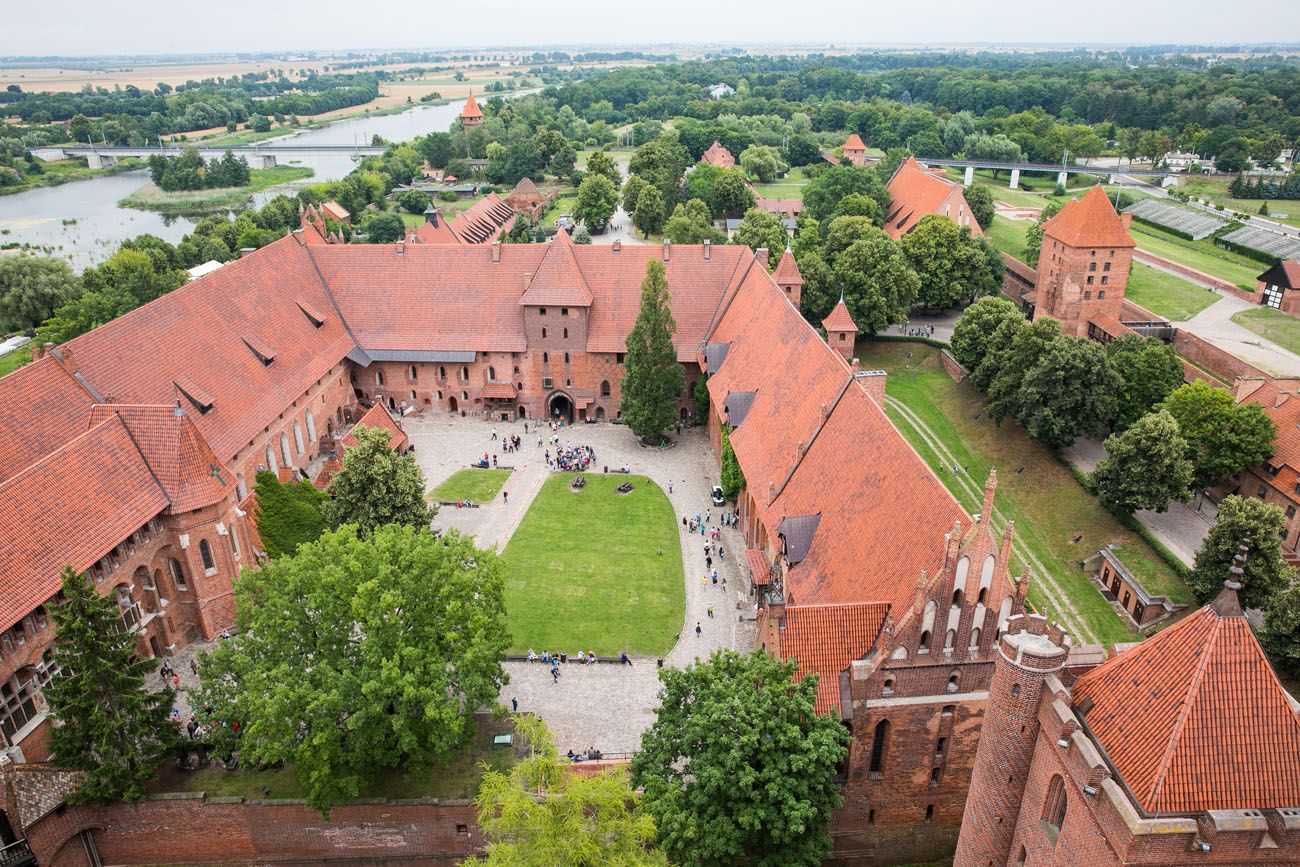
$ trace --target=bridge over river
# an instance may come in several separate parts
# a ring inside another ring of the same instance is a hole
[[[327,155],[347,155],[358,161],[363,156],[382,154],[387,146],[342,144],[285,143],[244,146],[197,146],[198,153],[206,159],[222,156],[227,152],[245,156],[254,168],[274,168],[279,159],[294,156]],[[97,169],[116,164],[119,159],[130,157],[146,158],[153,155],[180,156],[186,145],[173,145],[133,147],[129,146],[116,146],[74,145],[34,149],[33,154],[44,161],[78,157],[87,158],[89,167]]]

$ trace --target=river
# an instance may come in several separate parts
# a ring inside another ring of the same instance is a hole
[[[117,206],[117,202],[148,181],[148,173],[142,170],[107,176],[0,197],[0,243],[18,242],[52,249],[52,254],[65,258],[78,270],[109,257],[122,241],[146,232],[175,244],[195,225],[190,219]],[[292,137],[296,143],[333,144],[367,143],[377,134],[390,141],[404,141],[430,132],[447,130],[459,115],[463,102],[455,101],[443,106],[419,106],[397,114],[342,120],[317,129],[301,132]],[[305,155],[291,164],[308,166],[316,172],[310,182],[338,179],[350,172],[355,166],[349,155]],[[255,201],[258,205],[282,191],[275,189],[258,194]]]

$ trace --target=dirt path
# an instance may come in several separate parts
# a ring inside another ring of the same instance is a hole
[[[1098,640],[1054,576],[1028,547],[1020,537],[1015,536],[1012,543],[1013,551],[1032,568],[1035,580],[1051,604],[1054,618],[1060,620],[1076,640],[1082,643],[1096,643]],[[895,398],[887,397],[887,404],[894,409],[913,427],[926,443],[946,464],[956,465],[960,462],[917,414]],[[955,477],[961,488],[977,501],[982,500],[983,488],[967,475],[959,475]],[[992,519],[993,530],[1002,532],[1008,521],[995,504]]]

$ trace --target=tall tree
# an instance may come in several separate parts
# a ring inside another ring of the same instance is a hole
[[[833,284],[840,292],[860,332],[866,334],[872,334],[885,330],[889,325],[904,322],[919,293],[919,279],[909,265],[898,244],[876,228],[838,255],[832,270]]]
[[[1230,391],[1212,386],[1202,380],[1181,385],[1167,396],[1162,405],[1177,421],[1189,449],[1189,456],[1196,469],[1194,485],[1199,488],[1213,485],[1245,468],[1259,463],[1271,454],[1276,433],[1276,425],[1257,403],[1236,404]]]
[[[883,213],[888,211],[890,197],[879,174],[866,167],[858,166],[835,166],[818,173],[805,187],[803,192],[804,214],[810,218],[820,222],[831,216],[837,203],[849,194],[860,193],[876,201]]]
[[[737,231],[734,243],[747,246],[755,250],[767,248],[768,267],[773,268],[779,261],[784,251],[788,236],[779,216],[754,206],[746,212]]]
[[[471,540],[452,530],[441,539],[409,527],[388,525],[363,539],[348,525],[246,574],[235,586],[237,636],[219,644],[201,663],[202,685],[194,697],[195,707],[210,707],[214,719],[242,724],[216,727],[217,749],[239,749],[245,764],[292,762],[311,806],[322,811],[356,796],[386,768],[424,775],[459,751],[475,731],[474,713],[481,707],[493,707],[506,677],[500,665],[509,642],[503,606],[503,568],[496,553],[475,548]]]
[[[1110,423],[1115,411],[1122,382],[1100,345],[1088,339],[1058,336],[1028,369],[1021,383],[1017,397],[1017,418],[1030,435],[1052,448],[1059,449],[1069,446],[1081,434],[1101,434]]]
[[[483,775],[476,801],[479,823],[488,841],[485,854],[465,860],[464,867],[605,867],[660,867],[667,863],[663,853],[651,848],[656,832],[653,819],[636,805],[640,796],[630,788],[625,771],[608,771],[594,775],[576,774],[568,763],[561,759],[551,734],[539,718],[524,716],[515,717],[515,734],[529,752],[507,772],[489,771]]]
[[[713,227],[711,211],[706,203],[698,199],[692,199],[686,203],[677,205],[671,217],[665,225],[663,230],[665,238],[675,244],[700,244],[707,240],[713,243],[721,243],[725,241],[725,235]]]
[[[57,635],[53,647],[54,668],[59,671],[44,691],[57,726],[51,729],[51,750],[55,764],[84,772],[84,777],[70,797],[72,803],[106,804],[118,800],[138,800],[144,796],[144,786],[153,779],[178,734],[169,718],[172,692],[148,693],[144,678],[153,670],[153,662],[135,657],[136,635],[124,627],[121,612],[113,601],[101,596],[88,578],[66,566],[61,576],[62,600],[50,607]]]
[[[0,332],[8,333],[33,329],[51,316],[59,307],[81,295],[81,281],[65,261],[56,258],[22,255],[0,256]]]
[[[573,212],[575,218],[583,223],[593,232],[602,232],[617,208],[619,197],[617,188],[605,175],[589,173],[579,186],[577,197]]]
[[[1184,376],[1183,365],[1173,348],[1154,338],[1147,338],[1134,334],[1127,334],[1105,346],[1107,353],[1124,383],[1113,425],[1115,430],[1123,432],[1182,384]]]
[[[775,181],[778,174],[787,170],[788,166],[782,158],[780,151],[776,147],[754,144],[742,151],[739,157],[739,163],[748,174],[760,183],[771,183]]]
[[[342,467],[333,477],[327,489],[330,498],[324,505],[324,518],[333,528],[346,524],[355,525],[362,536],[367,536],[382,526],[393,524],[409,526],[418,530],[427,530],[437,510],[425,501],[425,484],[422,472],[411,455],[400,456],[390,446],[390,433],[386,428],[357,426],[353,431],[357,444],[345,450]]]
[[[1265,608],[1265,625],[1259,636],[1262,644],[1276,665],[1293,673],[1300,672],[1300,581],[1294,568],[1289,571],[1285,585],[1272,595]]]
[[[1052,202],[1045,206],[1039,215],[1038,219],[1025,229],[1025,262],[1033,267],[1037,267],[1038,263],[1043,233],[1043,225],[1059,212],[1062,205],[1058,202]]]
[[[985,253],[966,227],[959,227],[950,219],[941,215],[929,215],[922,218],[914,229],[902,237],[900,242],[909,263],[920,279],[918,301],[924,308],[947,309],[966,304],[980,297],[994,293],[998,288]]]
[[[1166,411],[1147,414],[1121,433],[1109,436],[1103,443],[1108,456],[1098,464],[1091,477],[1102,503],[1109,507],[1127,513],[1139,510],[1165,511],[1172,500],[1187,500],[1194,468],[1186,456],[1186,444],[1179,433],[1177,423]]]
[[[992,193],[988,186],[981,184],[972,184],[964,187],[963,194],[972,213],[981,229],[987,230],[992,224],[996,212]]]
[[[606,151],[598,151],[589,157],[585,171],[587,175],[601,175],[605,177],[617,188],[622,182],[622,172]]]
[[[992,338],[999,326],[1005,321],[1014,320],[1024,323],[1024,316],[1013,302],[1003,297],[992,296],[980,299],[968,307],[961,315],[954,326],[951,347],[954,357],[971,372],[975,371],[993,347]]]
[[[329,529],[323,513],[330,498],[308,481],[281,484],[275,474],[264,470],[256,475],[256,521],[258,533],[270,558],[294,553],[300,545],[318,538]]]
[[[658,188],[647,185],[640,193],[637,199],[635,210],[632,214],[632,220],[635,226],[648,238],[650,234],[661,232],[666,224],[664,199]]]
[[[1004,418],[1017,415],[1020,405],[1020,390],[1028,372],[1036,362],[1060,336],[1060,322],[1050,318],[1043,318],[1016,328],[1014,338],[1005,351],[996,356],[996,365],[985,373],[988,383],[989,413],[998,425]],[[995,358],[990,354],[981,368]]]
[[[816,713],[817,675],[811,674],[794,683],[795,664],[758,651],[748,654],[717,650],[709,659],[682,670],[668,668],[661,670],[661,702],[654,725],[642,736],[642,749],[632,761],[632,782],[644,791],[642,804],[658,825],[660,846],[675,864],[728,865],[741,861],[761,867],[814,867],[830,854],[829,820],[843,800],[834,778],[847,753],[850,738],[836,715]]]
[[[708,199],[713,213],[716,217],[735,214],[744,214],[755,207],[755,196],[740,170],[723,170],[711,186]]]
[[[1282,556],[1280,536],[1285,529],[1287,519],[1280,508],[1255,498],[1229,495],[1220,503],[1216,520],[1196,554],[1193,568],[1186,582],[1201,603],[1215,598],[1227,578],[1239,545],[1245,542],[1249,548],[1240,594],[1241,603],[1248,608],[1268,608],[1276,595],[1286,589],[1293,575]]]
[[[676,326],[671,307],[671,300],[663,263],[653,258],[647,264],[638,316],[627,338],[626,370],[622,383],[620,405],[621,416],[640,440],[653,442],[674,423],[676,402],[685,389],[685,375],[673,342]]]

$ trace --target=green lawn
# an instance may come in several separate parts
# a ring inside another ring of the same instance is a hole
[[[1104,643],[1133,640],[1136,633],[1116,615],[1081,569],[1080,562],[1110,542],[1126,545],[1127,563],[1136,571],[1163,576],[1163,587],[1182,588],[1175,598],[1188,598],[1188,591],[1155,551],[1121,523],[1080,486],[1070,471],[1046,448],[1029,438],[1013,420],[996,427],[985,413],[985,399],[971,383],[956,384],[943,370],[937,350],[918,343],[860,341],[857,352],[864,366],[888,370],[887,394],[913,411],[957,460],[977,491],[981,491],[989,469],[996,466],[1000,474],[997,507],[1003,516],[1016,522],[1016,534],[1078,611],[1078,617],[1047,604],[1041,577],[1030,587],[1029,602],[1077,631],[1080,624]],[[968,510],[979,508],[979,497],[961,487],[953,477],[950,462],[944,461],[896,408],[889,407],[890,418]],[[1017,573],[1024,567],[1017,556],[1013,565]]]
[[[577,492],[570,489],[575,474],[557,473],[546,481],[503,554],[507,572],[505,601],[514,652],[551,650],[573,654],[581,650],[614,657],[622,651],[643,655],[663,655],[672,647],[683,623],[685,590],[679,533],[671,504],[661,489],[645,476],[586,474],[587,486]],[[614,489],[626,481],[635,486],[631,494],[619,495]]]
[[[1232,321],[1294,353],[1300,354],[1300,320],[1267,307],[1255,307],[1232,315]]]
[[[995,200],[1017,207],[1043,208],[1048,202],[1046,196],[1024,189],[1009,189],[1009,173],[1000,172],[997,179],[993,178],[991,170],[980,170],[975,172],[974,183],[989,187]],[[947,174],[950,180],[959,183],[964,183],[965,172],[961,167],[947,167]]]
[[[1025,232],[1032,223],[1028,221],[1011,220],[996,214],[993,222],[986,232],[986,236],[991,244],[998,250],[1008,254],[1022,261],[1026,260]]]
[[[430,492],[428,499],[435,502],[447,500],[469,500],[480,503],[490,502],[498,495],[512,471],[507,469],[487,469],[467,468],[456,472]]]
[[[1245,289],[1254,290],[1256,283],[1256,276],[1266,269],[1261,263],[1216,246],[1208,240],[1190,241],[1135,220],[1130,227],[1130,233],[1140,249],[1171,260],[1227,281]]]
[[[764,199],[789,199],[802,200],[803,191],[805,184],[801,183],[788,183],[779,182],[771,184],[755,184],[753,189]]]
[[[269,169],[253,169],[250,174],[250,183],[245,187],[195,190],[164,191],[151,183],[146,183],[129,196],[119,201],[118,206],[176,214],[222,210],[239,208],[247,204],[251,195],[273,187],[311,177],[314,173],[313,169],[303,166],[284,165]]]
[[[484,772],[483,763],[493,770],[504,771],[514,764],[515,754],[510,747],[494,747],[491,742],[493,735],[513,730],[512,720],[493,720],[480,714],[473,744],[444,766],[423,777],[409,777],[399,770],[386,770],[369,786],[363,789],[359,797],[397,799],[419,798],[462,799],[475,797]],[[306,796],[292,765],[260,770],[251,767],[230,771],[212,768],[191,772],[180,772],[170,762],[150,790],[156,792],[204,792],[210,797],[243,797],[251,800],[268,799],[301,799]]]
[[[32,361],[32,354],[31,343],[14,351],[0,357],[0,376],[3,376]]]
[[[1158,315],[1174,321],[1185,321],[1219,300],[1221,296],[1177,276],[1134,261],[1131,266],[1130,276],[1125,295],[1132,302]]]
[[[1125,544],[1119,544],[1114,547],[1113,552],[1151,595],[1165,595],[1175,602],[1191,603],[1194,601],[1187,587],[1183,581],[1166,568],[1152,568],[1156,565],[1142,553]]]

